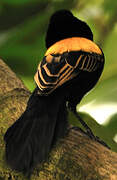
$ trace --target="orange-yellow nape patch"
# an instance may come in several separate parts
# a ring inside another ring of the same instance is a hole
[[[57,54],[57,53],[61,54],[65,52],[74,51],[81,51],[93,53],[102,54],[102,52],[100,48],[92,41],[88,39],[80,37],[72,37],[74,38],[69,38],[62,40],[59,41],[52,45],[46,52],[45,56],[49,55],[50,54]]]

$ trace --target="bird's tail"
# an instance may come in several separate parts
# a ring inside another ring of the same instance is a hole
[[[32,170],[36,165],[37,163],[41,162],[46,159],[52,146],[56,141],[57,137],[61,137],[65,134],[65,130],[67,125],[66,110],[65,103],[62,102],[60,98],[51,96],[43,97],[45,96],[39,96],[37,93],[37,89],[36,89],[31,96],[28,102],[26,110],[21,116],[7,131],[4,137],[4,139],[6,142],[6,160],[9,165],[14,169],[18,171],[22,171],[25,174],[29,175],[32,171]]]

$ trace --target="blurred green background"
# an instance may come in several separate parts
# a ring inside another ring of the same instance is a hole
[[[37,68],[38,63],[43,57],[46,50],[45,45],[45,35],[48,24],[49,18],[54,11],[61,9],[68,9],[72,11],[74,15],[87,22],[90,26],[94,34],[94,41],[99,45],[100,45],[104,52],[106,61],[104,71],[99,82],[93,90],[89,94],[85,96],[80,105],[78,105],[78,110],[86,113],[81,113],[81,115],[90,126],[96,134],[109,144],[114,151],[117,151],[117,84],[117,65],[116,61],[117,57],[117,1],[115,0],[97,0],[54,0],[0,0],[0,56],[24,82],[27,87],[32,91],[34,89],[35,85],[33,78]],[[70,114],[71,118],[70,119],[74,125],[78,124],[75,118]]]

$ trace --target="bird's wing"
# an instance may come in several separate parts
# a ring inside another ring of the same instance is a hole
[[[49,54],[43,58],[38,67],[38,69],[35,75],[35,81],[37,85],[39,88],[39,94],[46,95],[50,94],[50,93],[63,84],[64,84],[68,81],[79,75],[80,72],[86,71],[90,73],[94,72],[95,71],[102,65],[104,61],[104,57],[102,54],[98,54],[93,52],[92,53],[80,51],[72,51],[68,52],[65,52],[61,54]]]

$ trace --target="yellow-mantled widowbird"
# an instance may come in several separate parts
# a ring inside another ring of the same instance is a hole
[[[67,131],[68,127],[68,109],[72,111],[80,120],[86,129],[86,133],[92,138],[96,139],[89,127],[86,124],[78,115],[76,111],[76,105],[80,103],[85,94],[91,90],[95,86],[101,75],[103,70],[104,64],[104,55],[102,51],[98,45],[93,41],[93,34],[89,26],[83,21],[77,18],[68,10],[60,10],[51,15],[49,23],[48,28],[46,33],[45,42],[47,50],[42,60],[39,64],[34,79],[36,83],[36,87],[29,99],[27,105],[26,109],[19,119],[10,127],[8,129],[5,134],[4,139],[6,143],[6,148],[5,153],[7,162],[11,168],[24,173],[24,174],[28,174],[32,173],[33,168],[38,164],[46,160],[54,144],[56,143],[57,139],[64,137]]]

